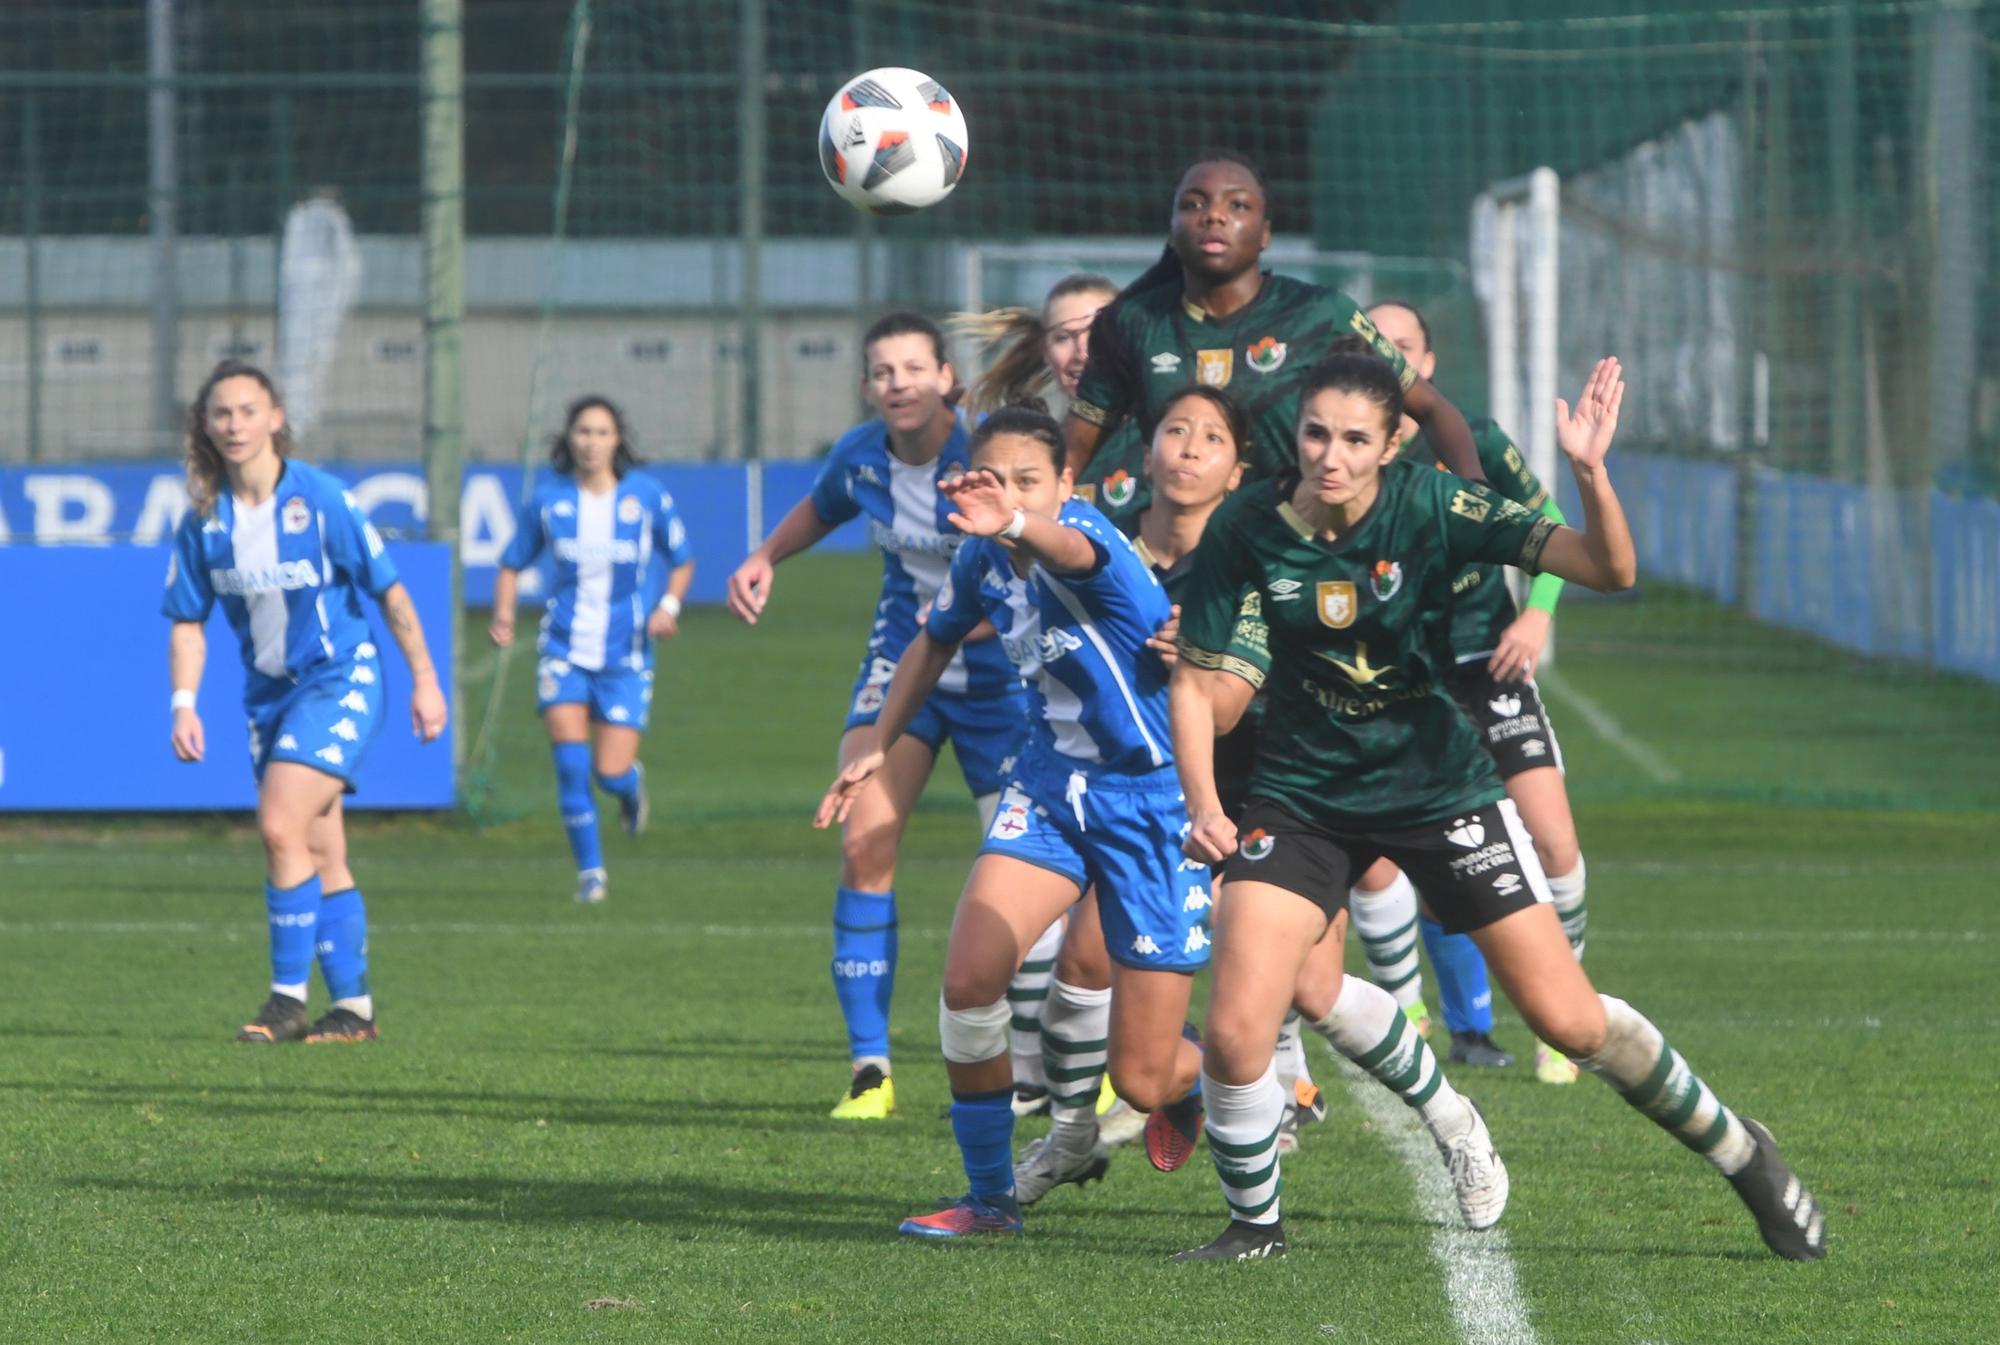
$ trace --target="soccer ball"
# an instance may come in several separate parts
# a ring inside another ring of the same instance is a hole
[[[820,129],[819,152],[823,173],[836,192],[856,207],[878,215],[905,214],[935,204],[951,192],[963,174],[968,148],[967,125],[957,101],[935,80],[917,70],[883,66],[848,80],[827,104]]]

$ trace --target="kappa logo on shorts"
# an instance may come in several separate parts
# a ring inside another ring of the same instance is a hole
[[[1206,871],[1210,866],[1202,860],[1193,858],[1185,858],[1181,861],[1180,869],[1187,872]]]
[[[350,670],[349,678],[350,682],[362,685],[373,685],[376,680],[376,673],[372,668],[365,666],[357,666]]]
[[[351,719],[343,718],[332,725],[329,731],[333,736],[350,743],[358,742],[358,731]],[[284,745],[281,739],[280,747]]]
[[[1141,934],[1135,937],[1132,946],[1132,952],[1139,955],[1148,956],[1158,956],[1162,950],[1150,935]]]
[[[369,707],[367,701],[359,691],[351,690],[342,697],[338,703],[341,708],[357,713],[366,713]]]
[[[314,756],[330,764],[339,765],[344,764],[344,754],[338,744],[331,744],[315,752]]]
[[[1498,894],[1504,897],[1510,897],[1517,894],[1523,888],[1523,880],[1520,875],[1510,870],[1498,873],[1494,878],[1493,887]]]
[[[1247,862],[1258,862],[1268,857],[1272,852],[1275,843],[1274,838],[1260,828],[1252,830],[1242,841],[1239,848]]]
[[[1462,847],[1469,849],[1479,846],[1484,841],[1485,833],[1482,821],[1476,816],[1469,819],[1454,819],[1445,832],[1445,838]]]
[[[631,716],[629,710],[623,705],[614,705],[607,710],[606,717],[609,722],[616,723],[623,723],[628,722]]]
[[[1199,911],[1212,906],[1212,899],[1203,887],[1195,886],[1190,889],[1184,900],[1183,907],[1184,912],[1192,912]]]
[[[1201,952],[1209,946],[1210,940],[1205,930],[1198,926],[1189,930],[1186,936],[1183,947],[1183,953],[1189,955]]]
[[[275,750],[284,751],[298,751],[298,743],[294,735],[287,733],[280,736],[275,745]]]
[[[295,496],[286,501],[282,507],[281,516],[283,530],[286,534],[293,535],[303,533],[309,525],[312,513],[303,498]]]

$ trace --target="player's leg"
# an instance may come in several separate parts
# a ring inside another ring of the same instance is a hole
[[[332,1002],[331,1011],[315,1023],[304,1038],[309,1043],[364,1041],[376,1039],[375,1013],[368,980],[365,899],[348,865],[343,800],[337,796],[329,808],[310,823],[308,839],[322,892],[316,928],[316,952],[322,976]]]
[[[238,1041],[266,1043],[301,1039],[307,1032],[306,999],[314,956],[322,888],[315,866],[311,838],[312,824],[339,800],[345,785],[341,778],[295,760],[266,761],[259,784],[258,823],[267,858],[266,904],[272,973],[269,996],[258,1015],[239,1030]]]
[[[940,1000],[940,1036],[952,1093],[951,1122],[968,1180],[968,1194],[935,1213],[905,1220],[898,1231],[915,1236],[954,1237],[980,1233],[1017,1231],[1021,1225],[1012,1177],[1012,1073],[1007,1047],[1007,983],[1033,940],[1080,894],[1080,865],[1057,852],[1038,862],[987,851],[977,859],[954,915]]]
[[[1420,1032],[1429,1034],[1429,1013],[1425,1005],[1418,951],[1418,902],[1415,888],[1401,871],[1386,861],[1378,861],[1366,870],[1351,889],[1350,904],[1354,927],[1375,984],[1389,992]]]
[[[1031,1205],[1057,1186],[1071,1182],[1080,1186],[1103,1176],[1108,1167],[1107,1145],[1101,1141],[1097,1104],[1108,1070],[1111,1007],[1110,962],[1103,948],[1103,933],[1093,892],[1070,908],[1040,1026],[1044,1075],[1048,1081],[1050,1131],[1024,1148],[1014,1174],[1017,1199]],[[1144,1128],[1143,1117],[1132,1131]]]
[[[1232,1222],[1216,1240],[1176,1256],[1176,1260],[1250,1259],[1284,1255],[1285,1242],[1279,1202],[1280,1178],[1279,1134],[1285,1100],[1274,1069],[1274,1043],[1307,953],[1326,929],[1325,912],[1296,893],[1269,883],[1227,879],[1217,911],[1211,994],[1202,1067],[1208,1144]]]
[[[1111,960],[1106,947],[1100,905],[1092,891],[1069,912],[1065,938],[1058,956],[1055,978],[1064,984],[1086,990],[1108,990],[1111,983]],[[1116,1095],[1107,1070],[1103,1071],[1094,1103],[1097,1141],[1108,1150],[1139,1139],[1145,1128],[1147,1116]],[[1079,1028],[1065,1029],[1073,1040],[1094,1040],[1106,1035]],[[1108,1004],[1105,1021],[1108,1033]]]
[[[1790,1172],[1767,1130],[1732,1113],[1644,1016],[1624,1001],[1598,994],[1574,956],[1555,913],[1535,853],[1510,799],[1487,808],[1489,834],[1503,833],[1513,854],[1450,894],[1451,910],[1436,896],[1440,916],[1455,925],[1469,928],[1513,1003],[1536,1035],[1608,1082],[1635,1108],[1726,1175],[1753,1214],[1768,1248],[1787,1259],[1816,1259],[1824,1255],[1823,1218],[1817,1203]],[[1510,897],[1496,897],[1493,884],[1511,871],[1516,879]]]
[[[637,760],[640,741],[648,725],[653,685],[652,670],[605,670],[592,676],[591,709],[596,731],[593,765],[597,786],[617,799],[625,833],[635,836],[643,831],[649,818],[649,800],[645,785],[643,766]]]
[[[604,901],[608,891],[595,803],[590,784],[591,748],[589,742],[589,674],[564,660],[542,659],[537,668],[538,705],[551,746],[556,778],[559,812],[570,846],[577,872],[576,900],[587,905]]]
[[[1007,989],[1010,1012],[1010,1048],[1015,1084],[1014,1110],[1017,1116],[1035,1115],[1049,1110],[1051,1092],[1045,1071],[1043,1037],[1044,1019],[1052,991],[1057,958],[1064,938],[1066,923],[1060,916],[1033,943]]]
[[[898,951],[898,924],[894,886],[896,856],[905,822],[927,780],[935,760],[935,744],[913,732],[897,739],[882,769],[856,799],[842,830],[841,875],[834,906],[831,975],[847,1031],[852,1072],[846,1091],[830,1114],[838,1119],[883,1119],[894,1110],[894,1090],[889,1052],[889,1021]],[[839,764],[843,767],[872,746],[874,735],[869,729],[851,728],[841,738]]]
[[[1562,772],[1552,766],[1532,769],[1508,777],[1504,783],[1532,839],[1537,857],[1544,870],[1555,909],[1574,957],[1582,960],[1587,920],[1585,870]],[[1537,1078],[1546,1084],[1574,1083],[1578,1073],[1575,1063],[1539,1038],[1536,1043],[1535,1064]]]

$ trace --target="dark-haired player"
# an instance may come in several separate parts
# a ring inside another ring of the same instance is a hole
[[[1481,477],[1474,445],[1463,416],[1383,340],[1365,313],[1344,293],[1262,270],[1261,257],[1271,241],[1270,194],[1255,163],[1231,150],[1205,151],[1185,168],[1174,189],[1168,244],[1159,262],[1098,314],[1091,336],[1089,360],[1065,425],[1068,462],[1079,483],[1100,483],[1121,472],[1136,479],[1166,398],[1189,382],[1226,389],[1251,417],[1251,441],[1245,454],[1245,481],[1254,482],[1289,463],[1301,385],[1307,371],[1338,337],[1351,333],[1365,338],[1399,373],[1411,414],[1431,431],[1445,460],[1473,479]],[[1116,446],[1119,461],[1098,461],[1098,454]],[[1142,492],[1127,500],[1129,509],[1144,505]]]
[[[1731,1114],[1645,1017],[1625,1002],[1597,993],[1570,951],[1533,850],[1477,733],[1445,692],[1430,625],[1449,605],[1451,583],[1470,561],[1506,562],[1605,589],[1629,587],[1637,570],[1631,536],[1604,465],[1623,393],[1616,360],[1599,362],[1575,409],[1558,402],[1557,431],[1582,496],[1585,528],[1576,532],[1460,477],[1393,460],[1403,394],[1397,373],[1369,355],[1337,354],[1316,365],[1302,387],[1295,468],[1238,495],[1209,522],[1184,607],[1171,697],[1176,758],[1189,801],[1189,856],[1224,865],[1203,1081],[1210,1147],[1232,1217],[1227,1230],[1186,1259],[1244,1259],[1283,1254],[1277,1133],[1284,1101],[1271,1064],[1271,1041],[1294,995],[1296,976],[1356,874],[1384,856],[1411,874],[1447,930],[1471,933],[1528,1025],[1726,1175],[1752,1212],[1768,1248],[1792,1260],[1823,1256],[1823,1217],[1762,1126]],[[1247,587],[1262,593],[1271,664],[1263,683],[1270,702],[1247,808],[1234,820],[1220,806],[1211,756],[1216,723],[1233,721],[1257,679],[1227,653]],[[1392,1008],[1388,1029],[1411,1031]]]
[[[865,335],[863,394],[879,414],[837,440],[811,490],[730,577],[727,602],[737,617],[755,626],[769,599],[777,563],[812,546],[846,520],[863,515],[883,559],[882,589],[841,735],[839,760],[844,766],[868,746],[891,679],[964,538],[949,522],[950,505],[937,486],[966,470],[968,419],[954,408],[955,375],[938,325],[916,313],[893,313],[877,321]],[[833,980],[848,1032],[852,1070],[849,1085],[831,1113],[838,1119],[883,1119],[894,1110],[888,1024],[898,948],[894,876],[901,833],[945,741],[950,740],[984,822],[999,796],[1003,760],[1011,753],[1024,719],[1024,696],[1013,666],[996,641],[975,638],[954,657],[884,766],[857,799],[843,826],[841,873],[834,906]]]

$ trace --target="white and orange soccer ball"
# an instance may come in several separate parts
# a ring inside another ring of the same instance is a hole
[[[856,207],[878,215],[904,214],[935,204],[951,192],[963,176],[968,150],[967,125],[959,104],[939,82],[919,71],[898,66],[873,69],[846,81],[826,106],[820,131],[819,151],[822,170],[835,191]]]

